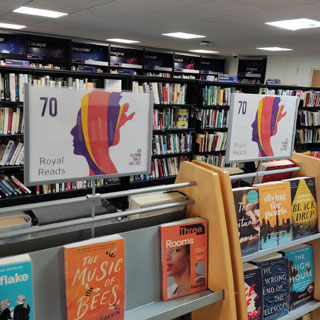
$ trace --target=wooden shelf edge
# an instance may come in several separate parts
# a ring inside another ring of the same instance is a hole
[[[258,252],[242,257],[242,261],[243,263],[251,261],[258,258],[263,257],[269,254],[273,253],[289,248],[293,247],[297,245],[312,241],[320,238],[320,233],[317,233],[312,235],[295,240],[289,242],[285,244],[268,249],[258,251]]]
[[[141,306],[137,308],[126,311],[125,316],[125,320],[139,320],[143,319],[156,320],[172,319],[185,314],[206,306],[222,300],[224,299],[224,290],[213,292],[209,290],[206,290],[187,296],[167,301],[157,301]]]

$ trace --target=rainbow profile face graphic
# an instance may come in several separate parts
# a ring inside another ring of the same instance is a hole
[[[280,105],[280,97],[276,97],[266,96],[260,100],[258,108],[254,122],[252,124],[252,140],[258,144],[259,152],[259,157],[265,157],[274,156],[273,150],[271,144],[271,137],[277,135],[278,125],[279,121],[286,116],[287,112],[283,112],[284,105]]]
[[[125,123],[133,118],[135,113],[131,113],[128,117],[126,114],[129,108],[129,104],[125,103],[120,106],[121,93],[117,92],[100,92],[96,91],[84,95],[81,100],[81,107],[78,113],[76,126],[70,131],[73,136],[74,150],[74,154],[84,156],[88,163],[90,170],[90,175],[116,174],[117,170],[113,162],[110,157],[110,147],[117,145],[120,140],[120,129]]]

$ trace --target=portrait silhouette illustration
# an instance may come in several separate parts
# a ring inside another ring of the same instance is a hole
[[[258,108],[255,119],[251,126],[252,126],[252,141],[256,142],[258,146],[259,150],[259,157],[267,157],[274,156],[273,150],[271,144],[271,137],[276,135],[278,130],[278,122],[286,116],[287,112],[283,112],[284,105],[280,105],[280,97],[276,97],[266,96],[260,100]]]
[[[134,112],[127,116],[129,104],[127,103],[120,105],[121,93],[117,92],[104,92],[94,91],[83,96],[81,100],[81,107],[78,113],[76,125],[70,132],[73,136],[74,150],[74,154],[84,156],[88,163],[90,170],[89,175],[115,174],[118,172],[110,156],[110,147],[117,145],[120,140],[120,128],[135,116]]]

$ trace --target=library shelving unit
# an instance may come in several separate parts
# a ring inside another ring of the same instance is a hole
[[[290,242],[284,245],[265,250],[261,250],[256,253],[242,257],[238,235],[237,223],[235,218],[236,216],[230,178],[228,173],[222,169],[206,164],[202,164],[195,162],[199,165],[205,166],[209,169],[215,172],[219,172],[220,181],[223,197],[227,223],[231,257],[234,270],[234,286],[236,294],[236,299],[238,314],[238,320],[248,320],[246,309],[246,300],[244,287],[243,268],[242,263],[273,253],[304,243],[312,244],[313,248],[314,262],[315,267],[314,269],[315,283],[314,300],[300,307],[283,317],[278,320],[293,320],[312,311],[312,318],[317,320],[320,316],[320,271],[318,267],[320,260],[320,229],[318,225],[319,233]],[[320,182],[320,160],[315,158],[310,157],[296,153],[295,152],[292,158],[301,169],[292,173],[292,177],[303,176],[315,176],[317,186]],[[317,197],[318,204],[320,200],[320,195],[318,191]],[[318,207],[318,220],[320,216],[320,210]]]
[[[221,181],[218,174],[202,166],[189,162],[183,162],[180,168],[175,184],[120,192],[123,196],[170,189],[180,189],[188,195],[188,200],[154,207],[105,214],[91,218],[76,218],[72,220],[15,231],[5,232],[0,235],[0,256],[4,257],[11,254],[29,253],[32,261],[33,271],[34,306],[35,318],[40,319],[45,318],[49,320],[64,319],[66,313],[64,275],[63,244],[80,241],[91,237],[88,231],[93,224],[110,221],[116,218],[139,214],[187,205],[187,211],[179,211],[132,220],[119,221],[95,227],[95,236],[119,233],[125,238],[126,284],[125,292],[126,296],[126,320],[142,320],[147,319],[168,320],[187,313],[192,312],[192,319],[238,320],[235,299],[232,261],[230,256],[228,232],[221,187]],[[161,279],[160,238],[159,225],[164,222],[180,220],[186,216],[191,217],[200,216],[208,220],[208,289],[191,295],[168,301],[161,301]],[[119,196],[119,192],[96,195],[96,200],[107,199]],[[1,208],[0,213],[11,212],[21,209],[21,205],[10,208]],[[84,203],[88,201],[87,197],[73,199],[70,203]],[[65,201],[56,201],[56,206],[62,205]],[[35,207],[42,206],[38,203]],[[49,233],[56,230],[55,234]],[[25,237],[31,234],[30,238]]]

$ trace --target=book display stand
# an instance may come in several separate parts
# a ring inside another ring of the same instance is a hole
[[[228,231],[230,247],[230,251],[234,273],[233,279],[234,279],[235,296],[237,308],[237,320],[248,320],[247,313],[245,291],[244,286],[243,267],[243,263],[289,248],[293,247],[300,244],[307,243],[311,244],[313,248],[314,262],[315,266],[319,265],[320,253],[320,229],[318,229],[319,233],[296,240],[290,242],[286,244],[274,247],[270,249],[261,250],[256,253],[241,257],[241,252],[238,234],[235,209],[231,184],[231,180],[243,177],[253,177],[257,175],[272,174],[272,171],[267,172],[262,172],[239,175],[229,177],[229,173],[226,170],[196,161],[193,162],[219,174],[220,182],[222,191]],[[307,176],[314,176],[318,186],[320,182],[320,160],[318,159],[295,153],[294,152],[292,159],[298,167],[280,170],[274,170],[273,173],[274,174],[286,171],[294,171],[292,177]],[[320,272],[319,268],[315,268],[314,272],[315,282],[314,300],[290,312],[278,320],[293,320],[306,314],[312,311],[312,318],[316,319],[320,318],[320,290],[319,286],[320,276]],[[317,197],[318,202],[320,198],[318,192]],[[318,207],[318,219],[320,213]]]
[[[97,216],[93,218],[85,218],[51,224],[8,233],[1,233],[0,238],[20,237],[32,233],[36,239],[45,236],[45,232],[67,228],[78,225],[83,229],[87,229],[87,235],[90,239],[90,228],[98,222],[106,221],[111,219],[163,209],[172,208],[188,204],[187,211],[187,217],[200,216],[208,220],[209,232],[208,267],[209,272],[208,285],[208,290],[168,301],[161,301],[161,272],[159,223],[180,219],[184,217],[185,212],[176,212],[156,217],[144,218],[101,226],[95,230],[95,236],[118,233],[125,238],[126,280],[126,310],[125,319],[170,319],[194,311],[193,317],[201,319],[212,314],[217,315],[217,319],[237,319],[236,308],[229,242],[222,196],[218,174],[200,166],[186,161],[181,167],[175,184],[171,185],[104,194],[95,194],[99,198],[109,198],[122,195],[130,195],[160,190],[181,188],[188,196],[190,200],[176,203]],[[64,319],[66,314],[65,297],[64,264],[62,244],[69,242],[79,241],[79,236],[73,232],[70,237],[65,233],[66,239],[62,243],[51,238],[48,242],[48,248],[41,250],[36,250],[40,242],[45,243],[39,239],[31,240],[36,244],[32,249],[26,240],[22,249],[20,242],[2,246],[1,255],[5,256],[29,251],[33,266],[35,319]],[[23,206],[10,207],[10,210],[21,210]],[[41,204],[31,205],[28,208],[37,207]],[[56,312],[47,312],[54,309]]]

